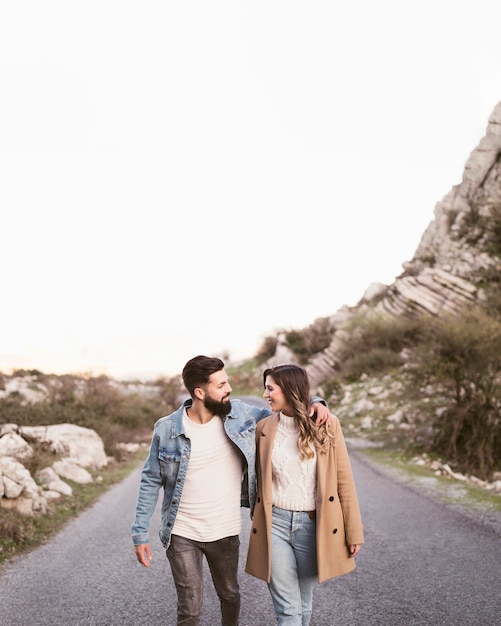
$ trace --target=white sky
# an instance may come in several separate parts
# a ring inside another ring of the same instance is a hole
[[[501,98],[501,4],[498,0],[350,1],[228,1],[6,0],[0,1],[0,152],[1,264],[0,371],[23,367],[56,373],[104,373],[114,376],[179,373],[186,360],[199,353],[244,358],[254,355],[262,339],[282,328],[301,328],[358,301],[371,282],[392,283],[414,252],[438,202],[461,178],[466,160],[484,134],[491,112]]]

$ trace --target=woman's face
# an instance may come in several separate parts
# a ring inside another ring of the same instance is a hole
[[[274,382],[272,375],[267,375],[265,383],[265,388],[263,396],[269,403],[272,410],[278,412],[280,411],[289,416],[293,416],[293,412],[292,409],[286,400],[282,389]]]

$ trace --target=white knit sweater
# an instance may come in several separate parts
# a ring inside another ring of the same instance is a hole
[[[277,428],[272,455],[272,504],[280,508],[295,511],[310,511],[315,509],[316,475],[316,454],[313,458],[302,460],[297,445],[299,432],[294,423],[294,418],[286,416],[280,413],[279,423]]]

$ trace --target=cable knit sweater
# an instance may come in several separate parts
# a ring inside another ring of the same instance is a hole
[[[286,416],[280,413],[280,419],[275,437],[272,456],[272,499],[273,505],[287,510],[298,511],[310,511],[315,509],[316,481],[316,454],[313,458],[301,460],[301,456],[297,446],[299,432],[294,423],[294,418]],[[315,452],[313,445],[311,449]]]

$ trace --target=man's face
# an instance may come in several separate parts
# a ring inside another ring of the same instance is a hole
[[[229,378],[224,369],[212,374],[207,385],[204,390],[205,394],[203,402],[206,408],[215,415],[224,416],[230,413],[231,409],[231,405],[230,396],[232,389],[229,383]]]

